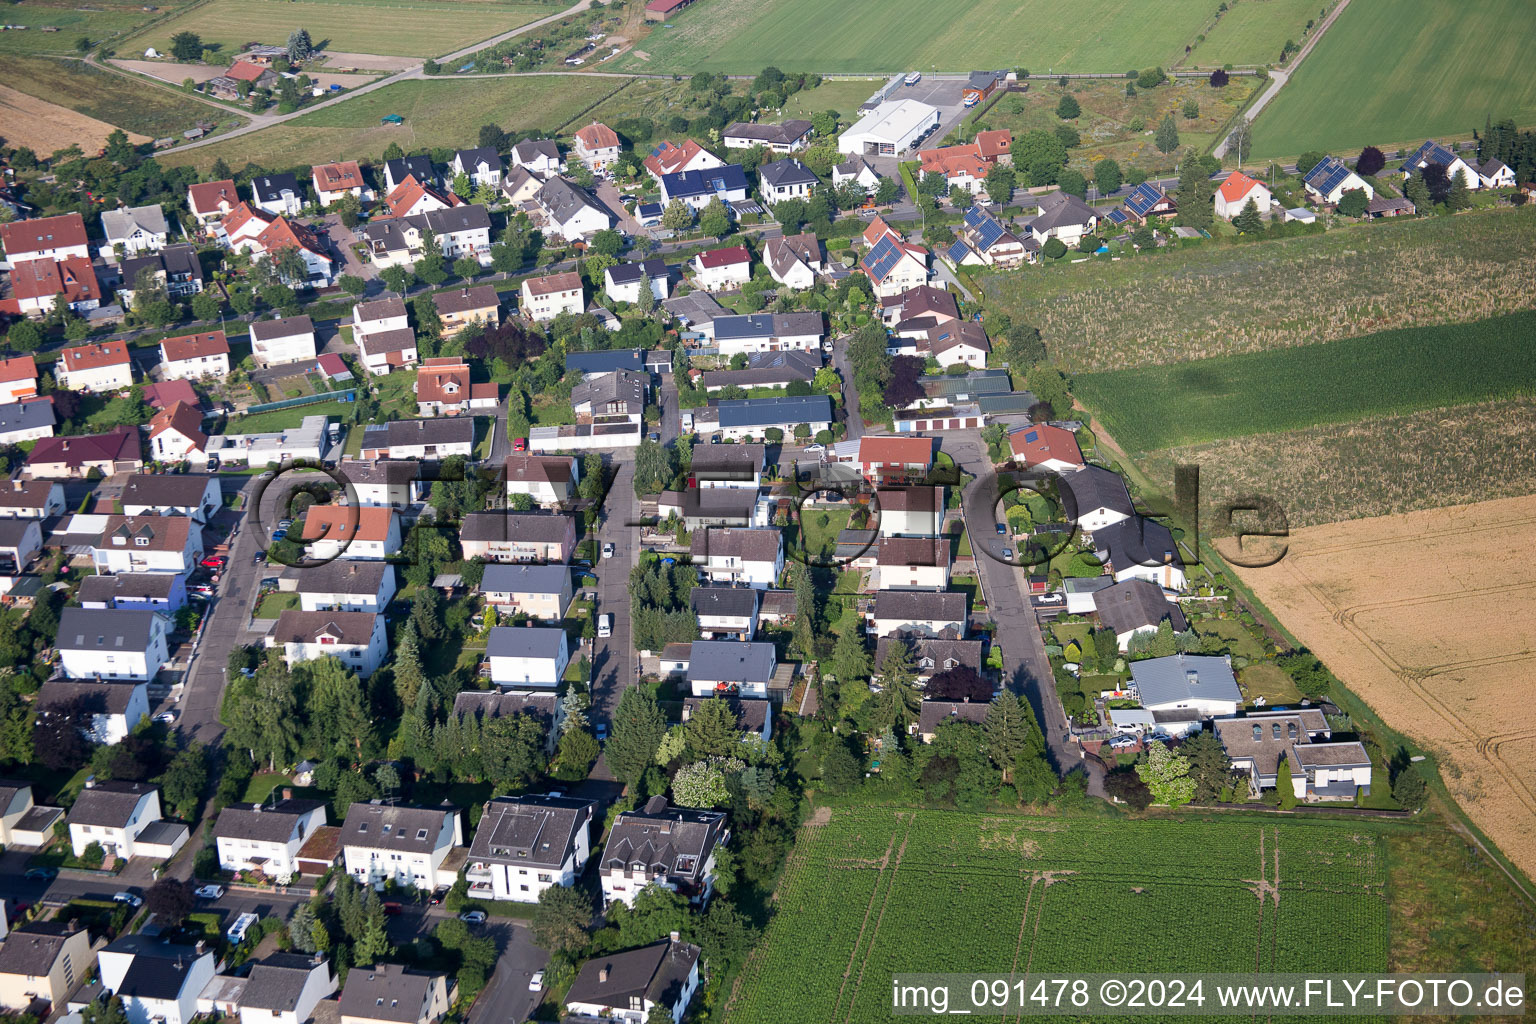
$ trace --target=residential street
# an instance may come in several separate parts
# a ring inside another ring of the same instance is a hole
[[[639,545],[638,525],[639,509],[633,486],[634,464],[629,460],[610,462],[614,475],[598,529],[599,546],[612,542],[615,555],[606,559],[599,557],[595,565],[598,582],[597,615],[611,614],[613,618],[612,636],[594,640],[591,689],[592,705],[590,716],[593,723],[609,722],[622,692],[637,682],[635,655],[631,643],[629,587],[629,572],[638,563]]]
[[[848,338],[842,337],[836,340],[832,357],[832,365],[840,375],[842,382],[841,390],[843,399],[843,407],[846,420],[846,440],[859,440],[864,432],[862,419],[858,412],[858,398],[848,354]]]

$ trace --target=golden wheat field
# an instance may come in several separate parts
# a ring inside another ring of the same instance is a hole
[[[1305,528],[1290,535],[1287,555],[1271,568],[1235,570],[1297,638],[1316,653],[1389,724],[1435,753],[1448,789],[1478,825],[1526,874],[1536,876],[1536,727],[1526,715],[1536,666],[1536,495]]]

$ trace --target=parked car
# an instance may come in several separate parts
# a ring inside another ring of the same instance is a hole
[[[532,975],[529,982],[529,991],[534,992],[542,992],[545,973],[542,969]]]
[[[519,437],[513,439],[513,451],[520,453],[526,451],[527,447],[527,438],[523,437]]]
[[[1005,536],[1007,533],[1007,526],[1003,523],[996,523],[996,531],[999,536]]]
[[[274,531],[272,535],[272,542],[275,543],[281,541],[286,538],[288,530],[281,528]]]
[[[142,899],[131,892],[123,891],[118,891],[112,898],[114,902],[126,904],[132,907],[136,908],[142,905]]]
[[[294,521],[291,519],[286,518],[278,522],[278,528],[285,531],[291,527]]]
[[[1011,560],[1013,557],[1013,551],[1009,548],[1002,548],[1002,557],[1006,560]]]
[[[807,453],[821,453],[825,452],[825,446],[815,443],[805,446],[804,451]]]
[[[25,872],[24,877],[29,880],[50,880],[54,878],[58,875],[58,869],[50,867],[34,867],[29,869]]]
[[[615,549],[612,542],[607,542],[603,544],[602,553],[602,558],[608,558],[613,557]]]
[[[227,557],[222,555],[212,555],[201,560],[200,565],[217,570],[223,569],[228,561]]]
[[[197,898],[212,900],[218,900],[225,894],[225,890],[223,886],[215,884],[210,884],[199,887],[194,890],[194,894]]]
[[[600,722],[595,725],[595,733],[596,739],[600,742],[606,742],[608,735],[608,728],[606,723]]]
[[[258,915],[252,912],[241,913],[226,932],[226,938],[233,945],[239,945],[244,939],[250,927],[256,924],[259,920]]]
[[[403,913],[403,906],[400,902],[389,901],[382,904],[383,910],[386,915],[393,916],[399,915]]]
[[[266,551],[258,551],[253,557],[253,565],[262,565],[266,560]]]
[[[484,924],[487,919],[486,912],[475,910],[462,913],[459,917],[460,920],[472,925],[477,925]]]
[[[177,718],[177,712],[174,710],[167,710],[155,716],[157,721],[167,724],[173,724]]]
[[[438,886],[432,892],[429,899],[430,905],[440,905],[450,890],[449,886]]]

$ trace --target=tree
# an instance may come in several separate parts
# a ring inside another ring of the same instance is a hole
[[[1104,783],[1106,792],[1109,796],[1123,801],[1136,811],[1143,811],[1153,803],[1153,797],[1151,791],[1136,771],[1129,768],[1113,770],[1105,776]]]
[[[699,220],[699,228],[706,235],[716,237],[725,236],[730,230],[730,216],[722,202],[717,198],[710,201],[700,215]]]
[[[867,681],[871,671],[871,659],[857,628],[846,628],[838,637],[833,649],[832,662],[833,670],[839,682],[844,684],[857,681]]]
[[[1189,762],[1184,758],[1172,753],[1162,741],[1152,741],[1145,761],[1136,765],[1134,770],[1152,794],[1153,802],[1173,807],[1189,802],[1195,792],[1195,781],[1189,777]]]
[[[1193,120],[1199,118],[1200,112],[1198,101],[1191,97],[1184,102],[1181,110],[1183,117],[1187,120]]]
[[[900,187],[894,179],[889,177],[882,177],[877,186],[874,199],[877,205],[886,206],[893,204],[900,192]]]
[[[1177,126],[1172,113],[1168,113],[1160,122],[1155,135],[1155,144],[1158,150],[1165,154],[1171,153],[1179,147],[1180,142]]]
[[[1289,810],[1295,807],[1297,800],[1294,789],[1293,779],[1289,757],[1281,756],[1279,760],[1276,776],[1276,787],[1280,809]]]
[[[1096,162],[1093,168],[1095,185],[1099,192],[1107,195],[1116,191],[1120,188],[1123,182],[1123,176],[1120,166],[1117,161],[1107,158]]]
[[[1201,229],[1209,229],[1214,217],[1213,197],[1214,193],[1208,172],[1203,164],[1190,153],[1181,163],[1179,170],[1180,182],[1177,192],[1177,196],[1180,218],[1184,224]]]
[[[702,808],[722,806],[730,799],[725,776],[739,772],[745,768],[745,763],[736,758],[712,757],[706,760],[684,765],[673,778],[672,785],[674,802],[680,806]]]
[[[194,294],[191,300],[191,306],[194,317],[201,321],[210,321],[219,317],[221,309],[221,304],[216,293],[212,291],[204,291]]]
[[[36,324],[29,320],[22,320],[12,325],[5,337],[5,342],[8,347],[19,352],[29,352],[35,350],[43,342],[43,334]]]
[[[1193,796],[1194,801],[1202,803],[1214,802],[1231,781],[1232,770],[1230,761],[1218,737],[1212,732],[1201,731],[1184,742],[1179,752],[1190,761],[1189,775],[1195,785]]]
[[[366,281],[357,275],[344,274],[336,282],[343,291],[355,298],[359,298],[366,292]]]
[[[1405,180],[1404,191],[1404,196],[1414,204],[1416,212],[1424,214],[1433,203],[1425,179],[1420,175],[1414,175]]]
[[[1042,248],[1044,256],[1053,260],[1058,259],[1065,255],[1068,250],[1065,244],[1058,238],[1052,237],[1047,240]]]
[[[1385,156],[1379,148],[1372,146],[1367,146],[1362,149],[1355,166],[1356,173],[1363,177],[1368,177],[1378,174],[1385,166]]]
[[[1252,234],[1263,230],[1263,221],[1254,198],[1250,197],[1236,217],[1232,221],[1234,227],[1240,234]]]
[[[1340,215],[1350,217],[1359,217],[1365,214],[1368,204],[1365,191],[1361,189],[1348,189],[1341,194],[1337,208]]]
[[[1054,132],[1038,129],[1026,133],[1020,138],[1016,138],[1013,150],[1015,170],[1027,169],[1029,184],[1038,187],[1055,183],[1057,174],[1067,161],[1066,147]]]
[[[120,996],[113,995],[105,1002],[98,1000],[92,1002],[81,1011],[83,1024],[129,1024],[129,1019]]]
[[[1155,67],[1141,71],[1137,79],[1137,83],[1142,90],[1152,89],[1167,81],[1167,75],[1161,67]]]
[[[985,181],[985,186],[988,197],[995,203],[1004,204],[1011,201],[1016,184],[1016,175],[1013,166],[997,162],[989,169]]]
[[[1454,211],[1466,209],[1472,205],[1472,200],[1467,179],[1466,172],[1462,169],[1458,169],[1453,179],[1445,200],[1446,207]]]
[[[1151,641],[1150,651],[1153,657],[1168,657],[1178,653],[1176,641],[1170,620],[1165,617],[1158,625],[1157,630]]]
[[[321,951],[316,942],[317,935],[315,929],[320,923],[313,906],[310,902],[303,902],[296,907],[287,924],[287,932],[290,943],[298,952],[311,954]]]
[[[914,356],[898,356],[891,360],[890,369],[890,376],[883,390],[883,398],[886,405],[894,409],[905,408],[923,397],[924,393],[919,382],[924,372],[924,360]]]
[[[1295,165],[1297,174],[1305,176],[1327,155],[1317,151],[1307,151],[1298,157]]]
[[[356,940],[354,948],[354,960],[358,965],[375,964],[390,954],[392,947],[387,935],[385,917],[382,905],[375,903],[374,911],[370,912],[361,935]]]
[[[662,226],[668,229],[676,231],[684,230],[691,226],[693,219],[692,211],[679,199],[672,199],[662,214]]]
[[[634,487],[638,493],[651,494],[659,492],[670,484],[676,472],[675,451],[656,442],[645,440],[636,449],[634,476]]]
[[[288,37],[286,46],[288,60],[293,64],[298,64],[309,59],[313,50],[312,42],[309,34],[306,29],[300,27],[293,30]]]
[[[1216,69],[1210,75],[1208,81],[1209,85],[1214,88],[1218,88],[1225,87],[1229,82],[1229,77],[1227,72],[1222,69]]]
[[[904,644],[893,645],[880,667],[882,689],[873,702],[874,724],[879,729],[890,728],[904,730],[907,726],[916,721],[922,698],[915,687],[916,674],[912,660],[911,648]]]
[[[574,780],[584,779],[601,752],[601,748],[593,736],[585,730],[572,730],[564,734],[559,741],[556,754],[556,766],[559,773],[558,777]]]
[[[1071,168],[1064,168],[1058,175],[1058,186],[1062,191],[1075,196],[1081,199],[1087,196],[1087,181],[1081,172]]]
[[[1078,101],[1071,94],[1064,94],[1060,99],[1056,108],[1056,116],[1064,120],[1074,119],[1080,116],[1081,111]]]
[[[692,713],[683,727],[686,744],[686,756],[701,759],[713,756],[727,756],[737,751],[741,745],[742,732],[738,727],[736,711],[726,699],[716,696],[702,702]]]
[[[1251,152],[1252,146],[1252,121],[1246,117],[1239,117],[1227,138],[1227,152],[1232,153],[1240,166],[1244,152]]]
[[[574,887],[555,885],[547,888],[540,893],[530,925],[535,945],[553,955],[574,959],[586,949],[590,941],[589,929],[593,919],[593,908],[589,897],[582,891]]]
[[[189,882],[165,876],[155,883],[145,894],[145,904],[150,913],[154,914],[161,925],[170,928],[178,927],[192,911],[196,901]]]
[[[381,272],[380,276],[388,290],[402,296],[414,284],[414,275],[409,269],[397,265],[386,268]]]
[[[992,700],[982,726],[988,756],[1002,773],[1004,782],[1012,782],[1013,775],[1026,755],[1030,726],[1029,718],[1019,696],[1005,691]]]
[[[173,35],[171,39],[171,53],[178,61],[185,62],[201,61],[203,50],[202,41],[197,33],[189,31],[182,31]]]
[[[1074,405],[1070,393],[1070,383],[1064,375],[1053,366],[1041,362],[1029,369],[1025,375],[1025,386],[1042,402],[1050,406],[1055,417],[1069,415]]]
[[[178,817],[189,820],[193,819],[207,779],[207,770],[205,752],[201,744],[194,742],[189,747],[177,753],[160,780],[165,804]]]
[[[1428,795],[1426,783],[1416,764],[1410,762],[1399,770],[1392,782],[1392,796],[1404,809],[1416,811],[1424,805]]]

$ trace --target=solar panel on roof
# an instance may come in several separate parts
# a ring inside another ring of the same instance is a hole
[[[876,280],[882,279],[892,271],[901,258],[901,253],[891,236],[887,235],[882,238],[865,258],[864,265]]]
[[[949,248],[947,254],[949,258],[957,263],[961,262],[970,254],[970,250],[966,243],[962,240],[956,240]]]
[[[973,228],[989,218],[977,207],[971,207],[965,214],[965,224],[969,227]]]
[[[984,249],[989,248],[997,242],[1005,232],[1001,224],[994,220],[989,218],[981,224],[977,233],[980,246]]]
[[[1032,443],[1038,440],[1039,436],[1038,431],[1030,431],[1025,434],[1025,441],[1028,443]]]
[[[1108,213],[1105,219],[1116,225],[1120,225],[1128,222],[1130,217],[1123,209],[1115,208]]]

